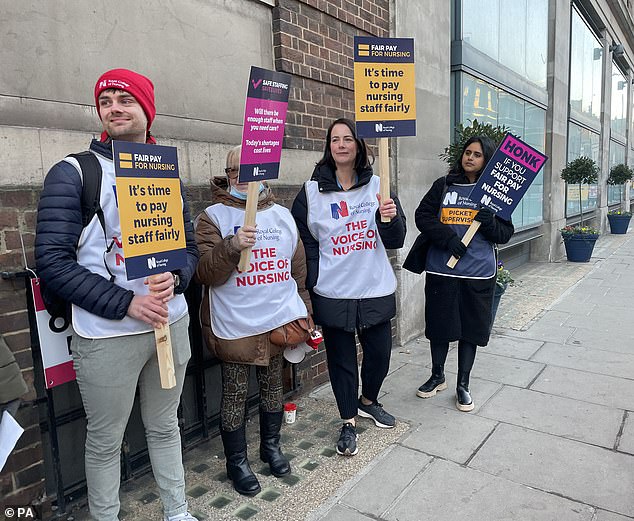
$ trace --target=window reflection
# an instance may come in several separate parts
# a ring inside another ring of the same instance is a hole
[[[599,147],[600,139],[599,134],[582,127],[570,121],[568,132],[568,162],[569,162],[581,156],[586,156],[592,158],[598,165],[599,161]],[[583,183],[580,190],[579,185],[567,185],[566,200],[566,216],[568,217],[580,214],[580,203],[582,212],[595,208],[597,204],[597,184],[588,185]],[[581,204],[580,201],[580,192],[581,194]]]
[[[618,68],[614,62],[612,62],[611,95],[611,121],[610,125],[612,137],[619,138],[620,141],[625,141],[626,127],[627,109],[628,83],[625,77]]]
[[[462,124],[469,125],[475,118],[481,123],[488,123],[494,126],[506,126],[513,133],[543,153],[545,140],[545,110],[508,93],[468,74],[463,73],[459,75],[462,86]],[[517,230],[539,224],[543,219],[543,175],[541,171],[529,188],[512,215],[512,220]]]
[[[584,116],[600,129],[601,83],[603,50],[599,41],[585,23],[577,11],[573,8],[571,43],[570,104],[572,119],[578,119]]]
[[[616,165],[625,163],[625,146],[612,140],[610,142],[610,157],[609,166],[610,170]],[[621,201],[624,185],[608,185],[608,205],[619,204]]]
[[[471,46],[513,71],[542,88],[546,88],[548,17],[548,0],[462,0],[462,41]]]

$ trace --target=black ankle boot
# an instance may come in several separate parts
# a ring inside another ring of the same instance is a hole
[[[240,428],[234,431],[225,431],[221,429],[221,436],[223,443],[226,460],[227,477],[233,482],[234,489],[239,493],[246,496],[253,496],[260,492],[261,488],[257,479],[250,467],[247,457],[247,447],[245,435],[245,427],[243,424]]]
[[[280,432],[283,416],[283,411],[275,412],[265,412],[260,409],[260,458],[263,462],[268,463],[272,474],[276,477],[280,477],[288,474],[292,471],[290,465],[280,448]]]
[[[469,390],[469,372],[459,372],[457,378],[456,399],[456,407],[461,411],[468,412],[474,409],[474,405]]]
[[[447,386],[444,373],[444,365],[432,365],[432,373],[430,378],[422,385],[418,389],[416,393],[418,397],[425,398],[433,397],[438,391],[446,390]]]

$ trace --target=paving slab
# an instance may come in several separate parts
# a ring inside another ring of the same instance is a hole
[[[634,380],[615,377],[555,366],[547,366],[544,370],[530,387],[531,389],[559,396],[575,399],[581,402],[588,402],[619,409],[632,410],[632,398],[634,394]]]
[[[634,378],[634,353],[630,354],[599,350],[586,346],[566,344],[545,343],[532,358],[533,361],[546,364],[570,368],[593,373],[625,378]]]
[[[436,459],[417,479],[398,501],[382,518],[391,521],[419,521],[423,520],[444,521],[474,520],[483,521],[593,521],[593,508],[565,498],[550,494],[450,462]]]
[[[603,331],[607,334],[606,341],[609,341],[609,335],[614,331],[618,331],[622,328],[626,328],[631,327],[632,313],[631,307],[624,307],[616,305],[610,305],[610,299],[605,299],[604,305],[600,306],[592,313],[588,315],[571,315],[569,320],[566,322],[566,326],[577,328],[595,329],[599,331]]]
[[[481,347],[479,349],[481,353],[485,353],[527,360],[543,345],[543,341],[519,338],[511,334],[500,333],[492,336],[487,346]]]
[[[392,504],[401,493],[424,468],[432,461],[431,457],[418,451],[406,447],[396,446],[393,449],[383,454],[380,461],[346,493],[341,502],[353,509],[379,517]]]
[[[630,454],[634,454],[634,413],[628,412],[626,417],[623,431],[617,448],[619,451],[626,452]]]
[[[431,363],[431,356],[429,344],[424,338],[420,338],[413,341],[409,342],[403,346],[397,346],[392,349],[390,367],[390,371],[397,366],[404,363],[425,366]]]
[[[623,454],[575,441],[501,423],[468,465],[473,468],[522,484],[558,494],[586,504],[598,507],[624,515],[634,516],[634,456]]]
[[[600,350],[634,354],[634,328],[630,327],[622,327],[616,328],[608,335],[603,331],[579,327],[574,332],[566,342],[566,344],[586,346],[595,349]]]
[[[337,504],[323,517],[318,518],[321,521],[370,521],[373,519],[366,516],[354,510],[349,508],[344,505]]]
[[[502,356],[500,356],[479,350],[476,356],[475,364],[471,373],[473,377],[514,386],[523,387],[528,386],[543,369],[545,364]],[[445,370],[454,372],[453,368],[457,368],[457,349],[448,354]]]
[[[498,421],[547,433],[602,446],[611,449],[613,448],[622,423],[623,411],[567,398],[559,397],[531,390],[505,386],[481,408],[479,415]]]
[[[603,510],[597,510],[596,515],[594,521],[630,521],[634,518],[624,516]]]
[[[427,407],[438,406],[456,410],[455,401],[456,376],[454,372],[446,370],[447,389],[438,393],[434,397],[425,399],[419,398],[416,394],[417,388],[428,379],[430,374],[430,369],[414,365],[406,365],[386,378],[381,391],[386,393],[380,398],[384,406],[390,413],[414,423],[423,423],[425,418],[425,411]],[[486,402],[501,388],[501,384],[478,378],[471,378],[470,388],[475,407],[471,414],[475,414],[479,409]]]
[[[524,338],[555,342],[560,343],[564,343],[571,337],[576,328],[569,326],[554,327],[550,324],[542,323],[540,319],[533,323],[528,329],[516,332],[516,336],[520,338]]]
[[[420,426],[414,430],[411,434],[401,441],[402,445],[415,449],[459,463],[466,463],[476,450],[493,430],[498,422],[474,415],[441,407],[434,407],[425,408],[424,417]]]

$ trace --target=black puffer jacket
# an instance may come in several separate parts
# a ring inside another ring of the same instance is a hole
[[[80,236],[83,230],[81,205],[82,181],[76,169],[68,163],[61,161],[52,167],[46,176],[38,207],[35,247],[36,268],[39,276],[44,280],[50,290],[66,300],[98,316],[113,320],[120,320],[125,317],[133,295],[132,291],[125,289],[78,264],[76,252]],[[183,211],[187,256],[187,266],[178,271],[180,282],[174,292],[182,293],[187,287],[195,271],[198,255],[188,204],[184,198]],[[93,139],[90,148],[92,152],[112,161],[111,145]]]
[[[362,329],[390,320],[396,313],[396,303],[394,294],[382,297],[363,299],[332,299],[315,294],[312,289],[316,284],[319,272],[319,244],[308,228],[307,221],[308,210],[305,187],[301,188],[294,201],[291,210],[297,224],[306,253],[307,273],[306,287],[310,290],[315,322],[321,325],[343,329],[347,331],[354,331],[357,327]],[[391,195],[397,206],[397,216],[387,223],[381,222],[378,209],[376,213],[377,228],[379,236],[386,249],[397,249],[403,246],[406,233],[406,219],[397,196]],[[311,180],[317,181],[320,192],[345,192],[337,183],[335,172],[326,165],[315,167]],[[373,174],[370,166],[358,172],[357,184],[349,190],[354,190],[369,183]]]

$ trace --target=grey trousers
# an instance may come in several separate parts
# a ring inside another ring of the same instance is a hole
[[[87,434],[85,450],[85,464],[89,506],[92,517],[98,521],[118,521],[120,476],[120,455],[123,436],[133,405],[137,384],[140,392],[140,406],[153,473],[160,492],[165,515],[172,516],[187,511],[181,443],[177,414],[187,363],[191,355],[188,333],[189,317],[185,316],[170,326],[170,330],[177,386],[169,390],[161,389],[154,332],[113,338],[89,339],[73,335],[71,347],[78,384],[87,418]]]

